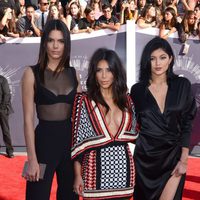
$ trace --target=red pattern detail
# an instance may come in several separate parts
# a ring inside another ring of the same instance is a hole
[[[85,99],[85,103],[87,107],[90,114],[89,114],[91,122],[92,122],[93,126],[93,127],[95,130],[97,135],[101,135],[103,132],[102,128],[100,124],[97,116],[95,112],[94,113],[94,108],[92,104],[92,101],[86,97]]]
[[[72,140],[72,148],[76,143],[76,138],[77,140],[76,136],[78,127],[78,124],[76,123],[78,123],[76,119],[80,119],[79,118],[81,111],[80,109],[77,109],[77,105],[81,105],[80,101],[81,102],[82,93],[77,93],[75,97],[74,104],[72,111],[72,131],[73,135]],[[78,115],[78,117],[75,116]]]
[[[135,167],[134,163],[133,156],[128,145],[127,144],[127,149],[130,162],[130,184],[131,188],[133,186],[135,186]]]
[[[96,188],[96,151],[94,150],[92,151],[91,151],[86,155],[84,160],[83,163],[84,167],[83,168],[83,176],[85,180],[84,181],[84,189],[87,190],[95,190]]]

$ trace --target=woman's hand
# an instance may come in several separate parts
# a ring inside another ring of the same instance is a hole
[[[28,161],[28,167],[24,178],[28,181],[32,182],[39,181],[39,176],[40,172],[39,165],[37,161]]]
[[[5,43],[6,41],[6,39],[4,35],[0,34],[0,43]]]
[[[175,167],[172,173],[171,174],[171,175],[175,175],[177,177],[182,175],[186,173],[187,167],[187,162],[185,162],[179,161]]]
[[[11,8],[7,8],[5,11],[6,14],[12,13],[12,9]]]
[[[80,196],[83,196],[83,190],[84,186],[82,176],[78,175],[76,177],[75,175],[74,187],[73,185],[74,191],[74,192]]]

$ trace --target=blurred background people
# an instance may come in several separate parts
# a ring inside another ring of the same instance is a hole
[[[38,27],[38,19],[36,15],[35,14],[35,7],[32,5],[27,5],[26,8],[26,15],[19,18],[17,22],[17,29],[19,33],[20,37],[37,37],[41,36],[41,31]]]
[[[187,44],[187,41],[190,36],[192,36],[194,37],[198,35],[198,29],[197,31],[198,25],[198,23],[195,18],[195,12],[191,10],[188,10],[185,14],[181,23],[179,23],[177,28],[178,30],[178,34],[180,42],[183,43],[182,52],[183,54],[187,54],[189,49],[189,44]]]
[[[59,5],[58,5],[55,3],[54,3],[49,6],[49,10],[47,18],[47,21],[54,19],[58,19],[62,21],[67,25],[67,23],[66,19],[63,14],[61,9],[60,11],[59,9]]]
[[[37,27],[42,31],[46,23],[49,10],[49,4],[48,0],[41,0],[37,1],[39,2],[39,9],[36,10],[35,13],[37,17],[37,21],[38,21]]]
[[[103,29],[107,28],[112,30],[114,31],[118,31],[120,28],[120,22],[118,18],[114,15],[112,13],[112,6],[109,4],[105,4],[102,6],[103,14],[103,15],[99,17],[98,22],[97,29]]]
[[[120,18],[120,24],[125,24],[126,22],[126,20],[132,20],[136,21],[138,17],[138,13],[137,6],[135,4],[134,0],[130,0],[128,1],[124,1],[121,3]]]
[[[67,26],[70,31],[72,31],[72,33],[76,32],[78,29],[78,24],[80,19],[83,18],[80,6],[81,5],[77,2],[70,2],[72,3],[68,3],[70,4],[66,6],[66,10],[67,14],[66,19]]]
[[[3,136],[3,140],[5,144],[6,148],[6,151],[8,158],[13,158],[14,156],[13,151],[14,153],[14,150],[11,139],[9,123],[9,115],[14,112],[11,104],[11,94],[8,82],[6,78],[4,76],[0,75],[0,124],[2,131]],[[0,146],[1,148],[1,144]]]
[[[78,29],[72,33],[84,33],[82,32],[90,33],[94,31],[96,27],[97,21],[95,19],[95,13],[93,9],[91,7],[87,6],[84,11],[85,17],[80,19],[78,25]]]
[[[167,39],[169,36],[177,31],[177,21],[176,16],[177,18],[175,10],[171,7],[167,7],[164,12],[164,16],[163,20],[160,25],[159,30],[159,36],[165,39]]]
[[[9,7],[0,7],[0,34],[1,34],[8,37],[12,37],[16,38],[20,36],[19,35],[17,32],[16,27],[16,22],[15,11]]]
[[[95,19],[99,19],[99,17],[103,15],[102,8],[102,1],[100,0],[91,0],[90,3],[90,7],[93,8],[93,9],[95,13]]]
[[[137,25],[141,28],[148,28],[157,27],[160,25],[158,24],[157,23],[157,18],[156,7],[151,4],[147,4],[144,8],[142,13],[140,17],[139,17],[137,21]]]

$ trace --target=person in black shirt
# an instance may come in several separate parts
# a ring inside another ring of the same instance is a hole
[[[73,164],[71,160],[71,119],[72,105],[77,91],[80,91],[80,85],[74,68],[70,66],[70,52],[71,48],[70,33],[65,23],[59,20],[51,20],[46,23],[41,40],[38,63],[35,65],[27,68],[24,73],[22,80],[22,98],[24,118],[24,132],[27,149],[28,163],[28,168],[24,176],[27,181],[26,194],[26,200],[40,200],[49,199],[54,173],[56,173],[58,186],[57,191],[57,200],[69,199],[74,200],[73,187]],[[39,163],[46,164],[46,169],[43,180],[39,179],[40,172]],[[34,132],[34,117],[35,109],[39,122]]]
[[[103,15],[99,17],[98,22],[98,29],[103,29],[108,28],[114,31],[118,31],[120,28],[120,24],[119,19],[115,16],[111,14],[112,12],[112,6],[110,5],[105,4],[102,6],[103,14]]]
[[[85,32],[91,33],[91,32],[95,30],[97,20],[96,22],[95,18],[95,14],[94,11],[91,7],[87,6],[84,12],[86,17],[79,20],[78,26],[79,30],[78,33]]]
[[[174,57],[173,51],[167,40],[159,37],[155,37],[147,43],[143,51],[140,64],[140,69],[139,82],[132,86],[131,91],[131,96],[135,105],[137,121],[138,121],[140,129],[139,136],[137,140],[134,154],[136,171],[136,184],[134,194],[134,200],[181,200],[188,160],[190,135],[192,127],[192,123],[196,113],[196,104],[194,96],[192,95],[191,84],[187,78],[179,77],[173,73]]]

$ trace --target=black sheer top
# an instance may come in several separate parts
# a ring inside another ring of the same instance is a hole
[[[54,72],[48,68],[45,69],[44,76],[44,82],[43,84],[40,80],[39,73],[39,65],[36,65],[31,67],[33,71],[35,78],[35,92],[34,101],[36,104],[36,108],[38,119],[42,120],[55,121],[65,120],[69,118],[71,115],[72,107],[77,89],[78,83],[76,75],[75,69],[72,67],[65,68],[62,72],[58,73],[58,75],[54,75]]]

